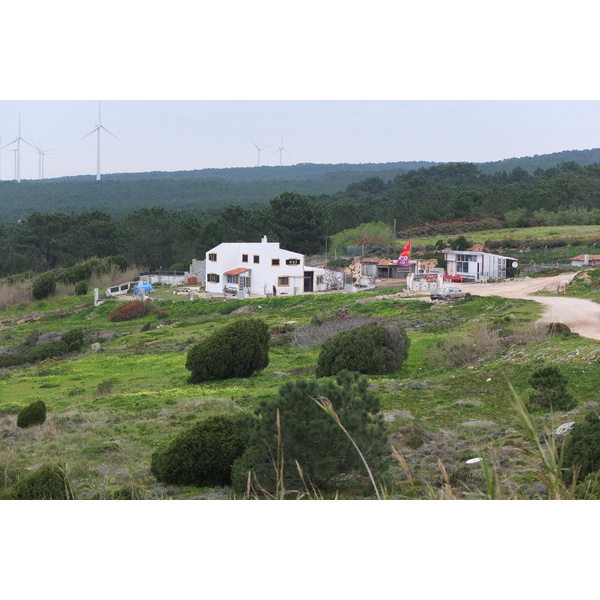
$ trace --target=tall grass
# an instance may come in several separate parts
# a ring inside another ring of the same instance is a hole
[[[33,283],[33,279],[31,279],[10,283],[0,282],[0,310],[5,310],[15,305],[27,303],[33,301],[32,287]]]

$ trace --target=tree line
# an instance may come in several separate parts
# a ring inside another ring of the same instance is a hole
[[[548,221],[559,222],[551,215],[567,215],[578,222],[597,223],[600,206],[600,163],[582,167],[573,162],[565,162],[548,169],[537,169],[533,174],[518,166],[509,172],[483,173],[476,165],[469,163],[449,163],[414,170],[385,181],[379,177],[370,177],[350,184],[342,191],[331,194],[302,194],[288,190],[263,202],[249,205],[229,204],[224,207],[178,209],[161,206],[141,207],[118,216],[102,210],[62,212],[34,212],[18,222],[0,225],[0,277],[25,271],[40,272],[58,267],[68,267],[92,257],[118,256],[130,263],[154,269],[186,269],[193,258],[202,258],[207,250],[223,242],[259,241],[264,234],[272,241],[279,241],[283,248],[307,254],[322,253],[329,236],[365,223],[382,222],[396,225],[398,231],[416,224],[461,219],[475,219],[495,214],[518,228],[540,223],[540,215]]]

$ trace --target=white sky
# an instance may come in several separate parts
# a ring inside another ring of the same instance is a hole
[[[363,100],[243,101],[106,100],[101,102],[102,125],[111,133],[101,132],[101,173],[188,170],[212,167],[248,167],[257,165],[258,153],[253,141],[261,148],[261,165],[279,165],[279,149],[283,134],[282,164],[311,163],[377,163],[418,160],[483,162],[515,157],[600,146],[600,101],[381,101]],[[44,174],[45,178],[96,173],[97,133],[87,136],[98,123],[98,100],[62,101],[0,101],[0,133],[2,145],[0,171],[2,179],[14,178],[18,131],[20,117],[22,138],[44,150]],[[34,148],[21,141],[21,179],[38,179],[40,172],[40,155]]]
[[[451,3],[431,0],[413,6],[376,0],[366,6],[309,0],[287,12],[275,1],[242,2],[235,0],[191,12],[189,2],[105,2],[93,9],[69,0],[46,3],[24,0],[16,7],[5,7],[0,39],[5,49],[0,104],[0,134],[2,147],[16,139],[21,118],[21,136],[48,151],[44,159],[44,177],[96,173],[96,135],[82,139],[98,123],[98,101],[102,99],[102,124],[121,141],[104,134],[101,140],[101,173],[255,166],[259,155],[251,140],[262,147],[261,165],[277,165],[283,135],[283,164],[387,162],[414,160],[479,162],[600,146],[600,95],[594,60],[596,56],[594,19],[585,17],[593,3],[575,0],[567,6],[551,1],[540,11],[538,3],[510,0],[498,4],[459,0]],[[20,176],[36,180],[39,176],[39,153],[22,143]],[[1,150],[0,178],[12,180],[15,172],[15,144]]]

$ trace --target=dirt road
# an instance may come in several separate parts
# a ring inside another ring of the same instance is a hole
[[[533,300],[545,305],[546,309],[541,318],[540,322],[560,322],[569,326],[572,331],[577,333],[584,337],[600,340],[600,305],[588,300],[572,298],[565,296],[546,297],[540,296],[529,296],[534,292],[544,290],[555,292],[559,291],[563,282],[570,282],[576,273],[569,273],[557,276],[545,278],[526,278],[522,280],[495,283],[463,285],[463,288],[475,295],[487,296],[494,295],[511,298],[521,298]]]

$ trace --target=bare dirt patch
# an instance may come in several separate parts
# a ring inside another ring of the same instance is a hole
[[[545,278],[526,278],[519,280],[482,284],[470,284],[464,287],[474,295],[487,296],[493,295],[510,298],[530,299],[545,305],[545,310],[539,322],[557,322],[564,323],[574,332],[584,337],[600,340],[600,305],[590,300],[572,298],[564,295],[550,296],[532,296],[531,294],[540,291],[546,291],[558,293],[575,277],[576,273],[567,273]]]

